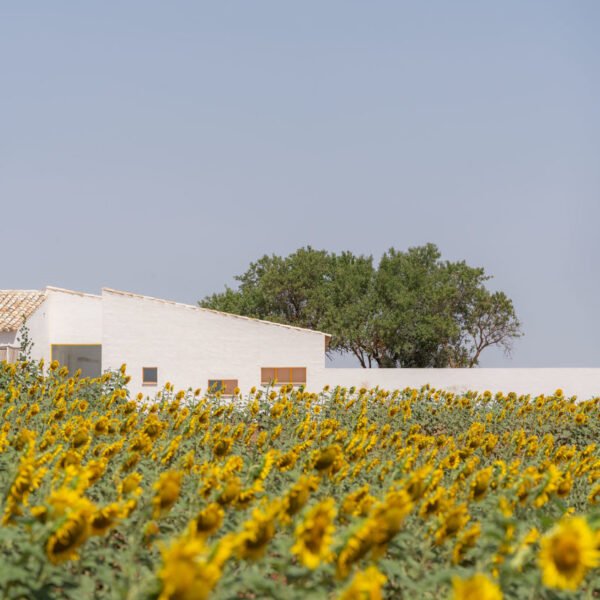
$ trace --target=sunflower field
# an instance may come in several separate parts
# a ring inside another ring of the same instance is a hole
[[[316,393],[288,386],[254,389],[227,398],[197,390],[177,391],[168,383],[153,401],[129,397],[125,366],[98,379],[84,379],[53,362],[49,367],[27,362],[0,365],[0,492],[2,496],[0,535],[0,598],[79,599],[85,598],[182,600],[225,599],[456,599],[463,600],[600,598],[600,450],[600,398],[582,401],[556,393],[537,397],[472,392],[460,395],[430,388],[397,390],[328,388]]]

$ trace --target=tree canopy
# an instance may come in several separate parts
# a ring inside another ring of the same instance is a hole
[[[338,254],[306,247],[286,256],[266,255],[251,264],[245,273],[236,277],[237,289],[226,287],[224,291],[208,296],[198,303],[204,307],[323,331],[332,334],[329,352],[349,352],[356,356],[363,367],[475,367],[484,349],[497,345],[510,354],[513,341],[523,334],[512,302],[503,292],[487,290],[485,283],[492,278],[481,268],[468,266],[464,261],[453,262],[444,260],[434,243],[401,251],[392,248],[385,253],[376,267],[371,256],[358,256],[346,251]]]

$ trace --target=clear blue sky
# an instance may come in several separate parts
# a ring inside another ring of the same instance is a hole
[[[526,333],[510,361],[494,351],[484,356],[483,366],[600,366],[600,4],[599,0],[352,2],[78,2],[18,1],[0,3],[0,288],[38,288],[49,284],[90,291],[107,286],[188,302],[220,289],[263,253],[286,254],[304,245],[380,256],[390,245],[401,249],[430,241],[438,244],[444,256],[484,267],[513,299]]]

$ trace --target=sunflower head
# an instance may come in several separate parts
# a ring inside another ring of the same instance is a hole
[[[207,551],[202,541],[197,538],[182,537],[174,542],[169,546],[161,550],[163,566],[158,572],[162,590],[158,600],[204,600],[208,598],[211,592],[221,577],[221,571],[220,566],[207,559]]]
[[[216,533],[222,524],[224,516],[224,511],[218,504],[212,503],[207,506],[201,511],[197,515],[193,522],[194,533],[207,537]]]
[[[373,600],[380,600],[383,598],[382,593],[382,588],[388,579],[374,566],[369,566],[363,571],[357,572],[351,581],[348,587],[343,591],[339,597],[340,600],[360,600],[364,599]]]
[[[176,503],[179,497],[181,489],[182,473],[177,471],[168,471],[160,475],[159,479],[154,485],[155,494],[152,503],[154,508],[153,515],[155,519],[170,510],[172,506]]]
[[[86,540],[90,532],[88,521],[85,514],[81,512],[72,514],[55,529],[51,534],[46,544],[46,553],[48,558],[52,564],[60,564],[69,560],[77,560],[79,557],[77,550]]]
[[[453,595],[452,600],[502,600],[503,596],[499,587],[485,575],[481,573],[477,573],[468,579],[462,579],[455,576],[452,580]]]
[[[334,530],[333,521],[336,515],[335,500],[331,498],[327,498],[319,503],[309,510],[303,522],[298,525],[295,532],[296,536],[296,542],[292,548],[292,553],[298,556],[303,565],[310,569],[315,569],[323,562],[329,562],[332,557],[330,547]]]
[[[542,574],[542,582],[546,587],[564,590],[577,590],[590,568],[597,567],[600,563],[600,553],[597,548],[596,537],[584,517],[565,517],[559,523],[542,538],[540,546],[539,563]]]

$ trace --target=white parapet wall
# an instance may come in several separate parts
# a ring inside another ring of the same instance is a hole
[[[565,394],[570,396],[575,395],[581,400],[600,397],[600,368],[531,368],[415,369],[409,368],[401,369],[326,368],[313,378],[319,388],[327,385],[349,387],[353,386],[371,388],[376,386],[387,389],[419,388],[426,384],[438,389],[443,389],[459,393],[470,390],[483,391],[537,395],[554,393],[558,389],[562,389]]]

